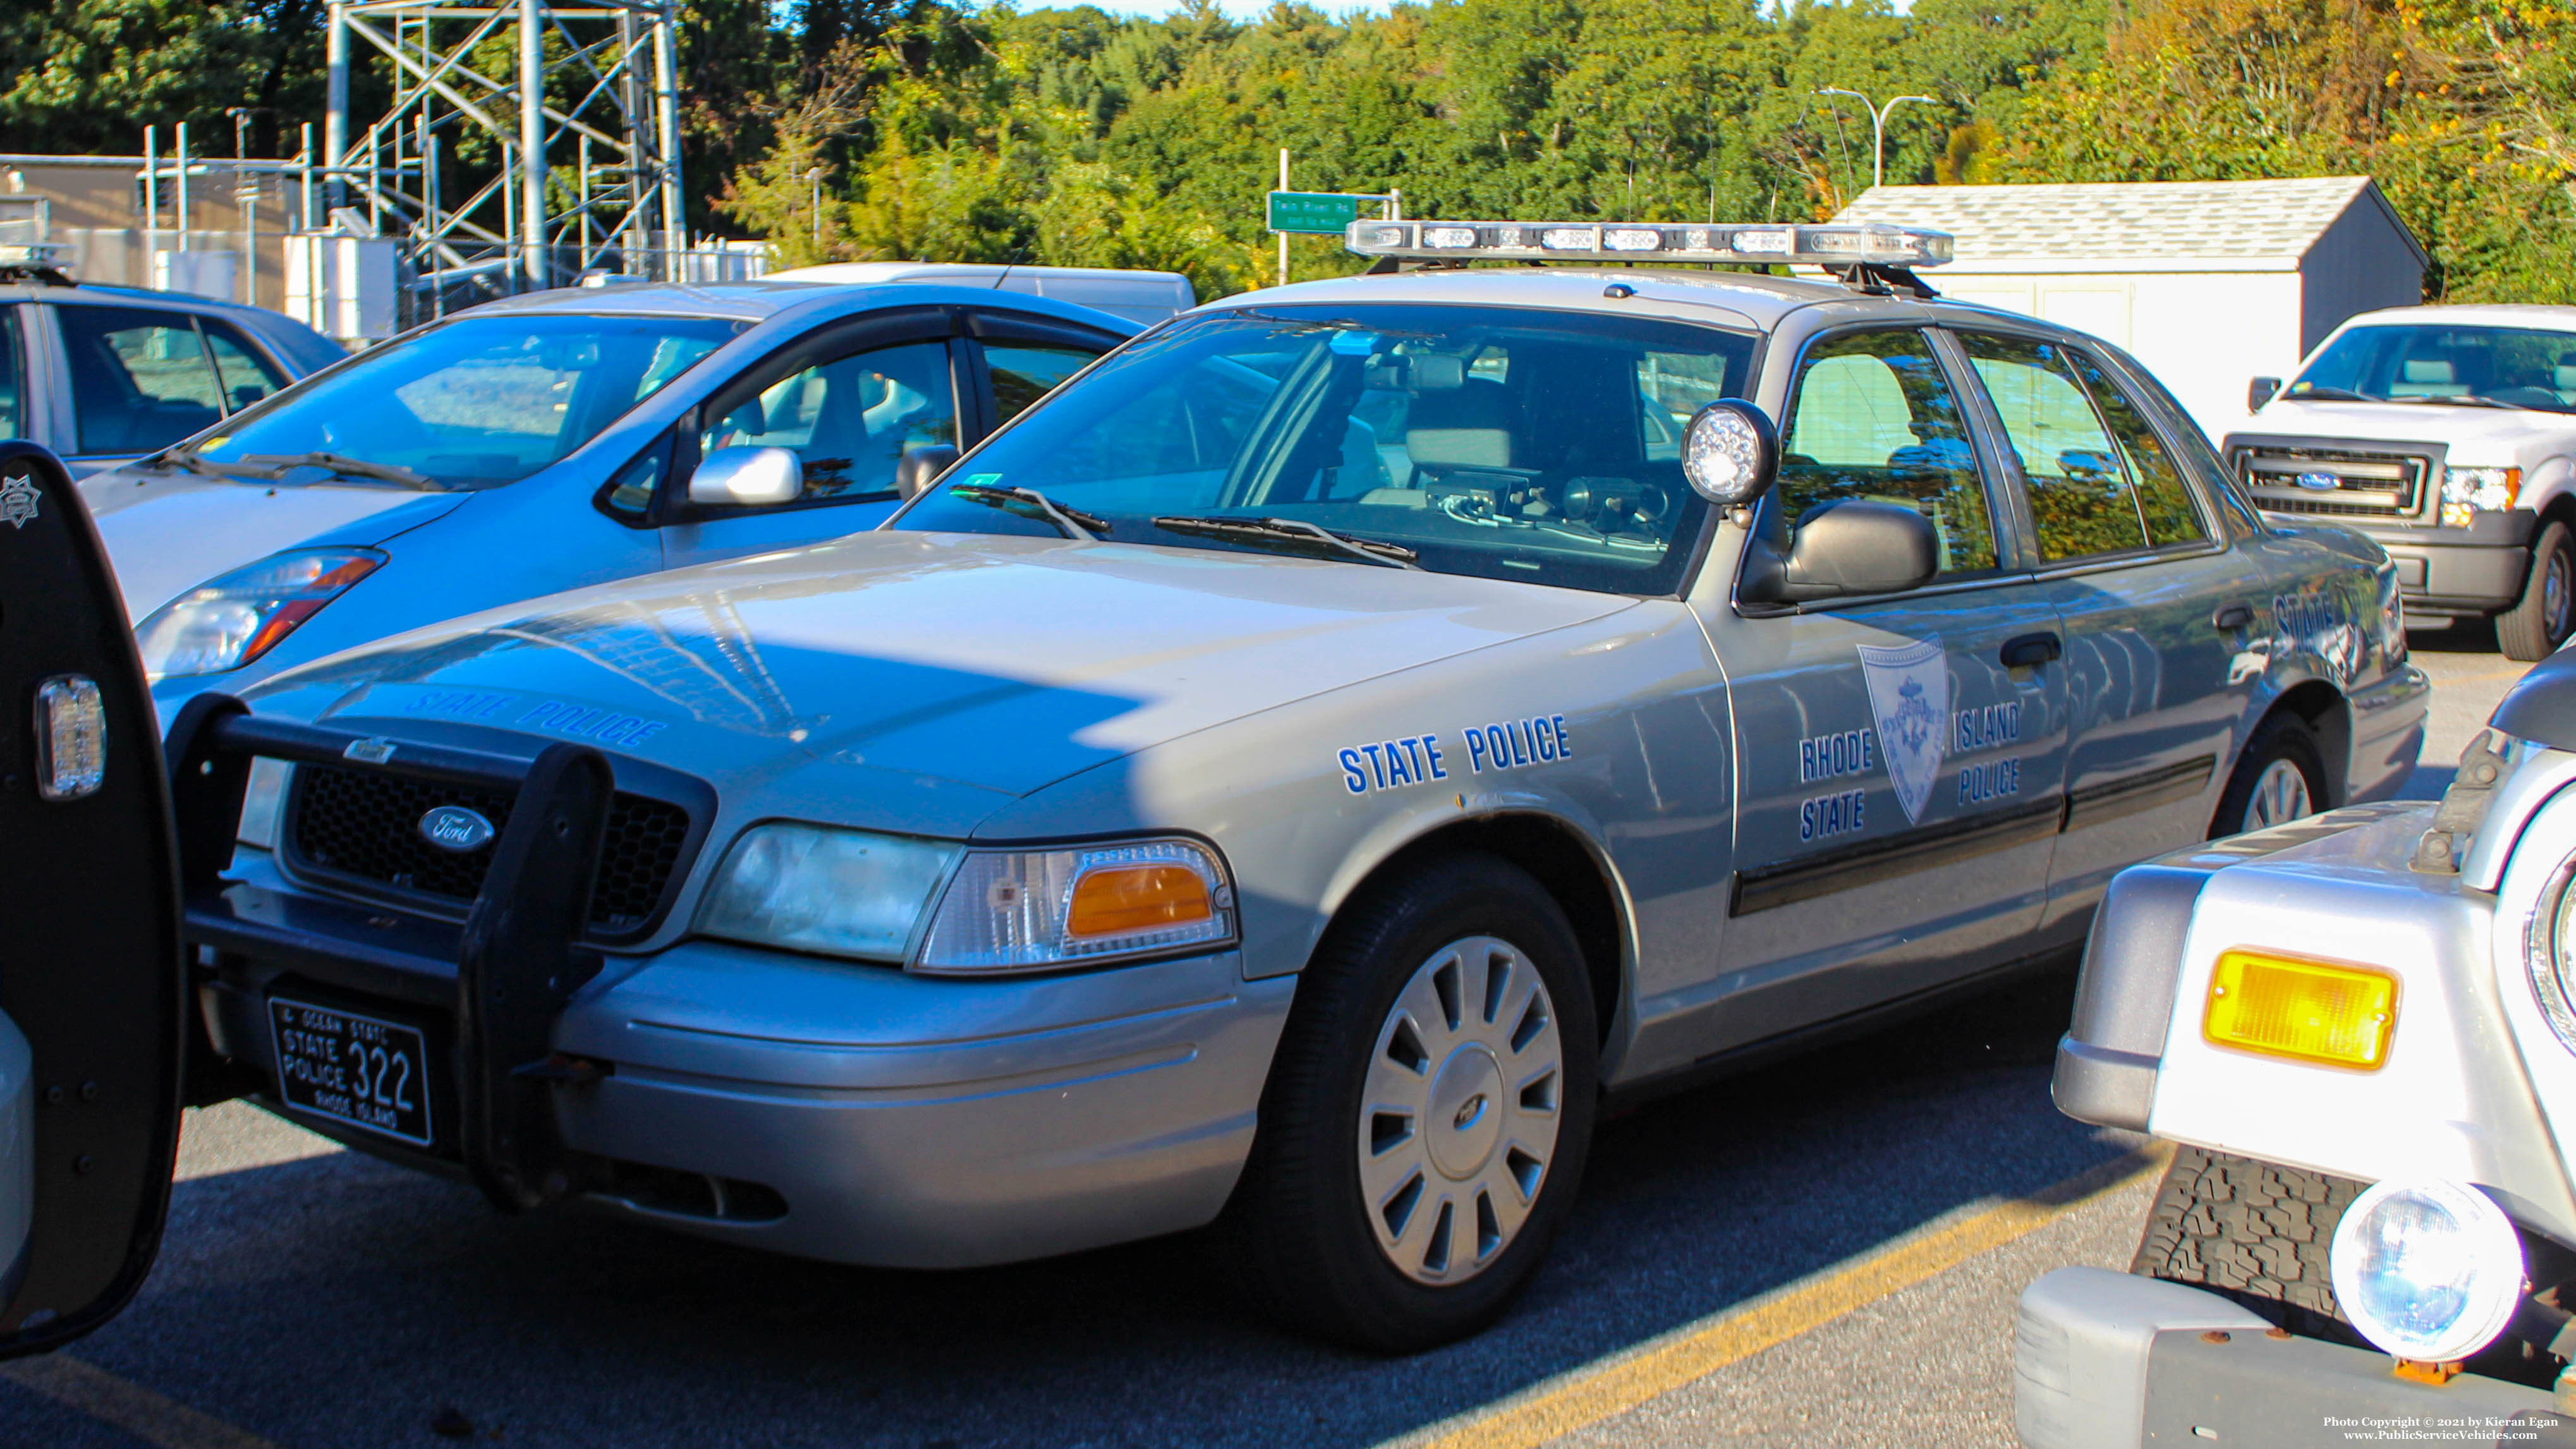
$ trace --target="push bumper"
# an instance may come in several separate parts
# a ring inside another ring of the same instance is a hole
[[[2469,527],[2411,526],[2337,518],[2379,543],[2396,563],[2401,592],[2409,609],[2430,616],[2491,612],[2509,607],[2521,598],[2529,570],[2530,544],[2536,528],[2536,515],[2528,509],[2475,515]]]
[[[593,978],[556,998],[506,960],[494,969],[485,907],[545,886],[509,876],[499,853],[473,917],[461,925],[318,896],[286,877],[264,852],[243,851],[216,874],[205,845],[189,885],[187,932],[201,962],[200,1012],[212,1058],[198,1074],[356,1149],[476,1182],[509,1209],[569,1200],[699,1235],[835,1261],[899,1267],[955,1267],[1033,1258],[1201,1226],[1221,1210],[1249,1150],[1262,1087],[1295,978],[1246,982],[1235,951],[1035,979],[946,980],[703,941],[606,961]],[[268,1001],[273,993],[418,1025],[443,1072],[430,1085],[432,1142],[408,1145],[283,1101]],[[197,753],[219,765],[245,753],[342,761],[331,732],[264,721],[228,730],[219,722]],[[499,944],[551,965],[543,941]],[[490,977],[520,984],[495,994]]]
[[[2140,1445],[2257,1445],[2285,1449],[2379,1441],[2521,1446],[2576,1446],[2576,1420],[2560,1416],[2546,1392],[2475,1375],[2461,1375],[2440,1386],[2396,1377],[2389,1355],[2284,1334],[2226,1298],[2186,1286],[2092,1268],[2065,1268],[2043,1275],[2021,1297],[2015,1354],[2016,1429],[2024,1449],[2128,1449]]]

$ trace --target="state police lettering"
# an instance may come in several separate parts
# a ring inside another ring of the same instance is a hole
[[[563,702],[550,702],[537,705],[518,718],[517,725],[595,741],[605,744],[637,745],[663,731],[664,723],[619,714],[606,709],[586,707]]]
[[[1802,801],[1800,808],[1800,840],[1806,842],[1859,831],[1865,828],[1866,790],[1852,790]]]
[[[1860,729],[1802,739],[1798,745],[1800,783],[1806,783],[1874,770],[1878,763],[1874,730]]]
[[[1345,747],[1336,752],[1346,791],[1356,795],[1452,777],[1445,764],[1455,761],[1456,747],[1442,751],[1439,734],[1426,734]],[[1549,715],[1469,727],[1463,732],[1471,775],[1569,759],[1571,752],[1564,715]]]
[[[1955,718],[1953,753],[1967,753],[2019,741],[2021,734],[2021,704],[2016,701],[1959,711]]]

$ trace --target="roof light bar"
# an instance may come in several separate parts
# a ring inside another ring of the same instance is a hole
[[[1913,268],[1941,265],[1953,259],[1954,239],[1948,233],[1879,223],[1795,225],[1787,224],[1695,224],[1590,222],[1384,221],[1359,220],[1346,229],[1346,248],[1359,255],[1417,260],[1466,260],[1484,256],[1520,260],[1638,260],[1646,257],[1675,262],[1891,266]]]

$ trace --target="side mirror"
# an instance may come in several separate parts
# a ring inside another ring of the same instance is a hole
[[[772,505],[796,500],[803,491],[803,461],[791,450],[774,447],[727,447],[710,453],[699,462],[688,483],[688,498],[693,503],[711,505]]]
[[[1712,503],[1732,508],[1752,502],[1772,485],[1778,462],[1777,434],[1768,416],[1748,401],[1726,397],[1706,405],[1695,414],[1688,425],[1682,450],[1683,472],[1695,492]]]
[[[2250,379],[2248,391],[2248,412],[2258,410],[2279,393],[2282,387],[2282,379],[2275,377],[2257,377]]]
[[[902,498],[909,500],[925,490],[956,463],[960,455],[958,448],[946,445],[923,445],[906,450],[899,459],[895,474],[895,489]]]
[[[1930,520],[1910,507],[1868,500],[1845,500],[1819,506],[1801,519],[1785,555],[1758,540],[1739,586],[1739,598],[1755,603],[1790,603],[1844,596],[1898,592],[1922,586],[1938,573],[1938,540]]]

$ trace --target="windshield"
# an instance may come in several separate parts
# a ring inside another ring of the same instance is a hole
[[[2488,404],[2556,412],[2576,412],[2576,332],[2485,326],[2358,326],[2336,337],[2285,391],[2288,398],[2304,401],[2390,401],[2430,403]]]
[[[225,465],[328,454],[391,470],[408,470],[451,488],[488,488],[517,481],[568,455],[747,325],[699,317],[521,316],[467,317],[363,354],[339,372],[287,392],[194,449],[196,455]]]
[[[1436,571],[1639,595],[1674,592],[1709,513],[1680,469],[1682,433],[1705,403],[1745,391],[1753,336],[1686,324],[1551,311],[1431,305],[1380,305],[1233,310],[1185,320],[1116,354],[1012,424],[897,518],[897,529],[1061,536],[1063,526],[1018,489],[1105,525],[1089,531],[1111,541],[1216,550],[1293,552],[1371,567],[1372,558],[1298,530],[1309,524]],[[1210,520],[1276,518],[1291,529],[1230,528]]]

